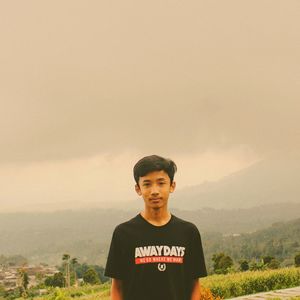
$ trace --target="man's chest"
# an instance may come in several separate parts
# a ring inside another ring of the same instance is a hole
[[[150,272],[156,274],[163,272],[182,272],[187,264],[192,250],[187,236],[173,232],[147,232],[139,231],[128,236],[124,244],[123,255],[126,268],[129,272]]]

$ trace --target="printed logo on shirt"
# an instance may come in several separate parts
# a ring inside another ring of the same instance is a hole
[[[182,264],[185,252],[185,247],[177,246],[160,246],[155,245],[151,246],[137,247],[135,249],[135,264],[158,263],[162,265],[164,264],[162,263],[171,263]]]
[[[159,262],[158,266],[158,270],[162,272],[166,270],[166,264],[165,263],[161,264]]]

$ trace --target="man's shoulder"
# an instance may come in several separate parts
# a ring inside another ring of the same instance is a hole
[[[121,232],[125,230],[139,226],[140,222],[140,220],[139,215],[137,215],[132,218],[126,221],[121,223],[116,226],[114,232]]]
[[[177,226],[179,226],[186,229],[186,230],[193,231],[197,231],[195,232],[199,231],[196,225],[193,223],[184,219],[178,217],[172,214],[174,220],[173,223]]]

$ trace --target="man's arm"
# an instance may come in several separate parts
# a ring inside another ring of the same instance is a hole
[[[122,280],[118,279],[112,278],[111,291],[111,300],[123,300]]]
[[[199,278],[197,278],[193,280],[192,285],[191,297],[190,300],[200,300],[200,285]]]

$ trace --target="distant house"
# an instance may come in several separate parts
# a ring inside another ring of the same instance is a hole
[[[19,281],[20,279],[18,273],[18,271],[21,267],[28,275],[29,279],[29,283],[28,287],[30,287],[34,286],[38,284],[38,279],[37,281],[36,275],[39,274],[43,277],[41,278],[46,278],[47,276],[51,276],[60,271],[55,268],[56,267],[43,266],[41,265],[37,266],[31,265],[29,266],[14,266],[0,267],[0,284],[3,285],[6,290],[13,289],[20,285]]]

